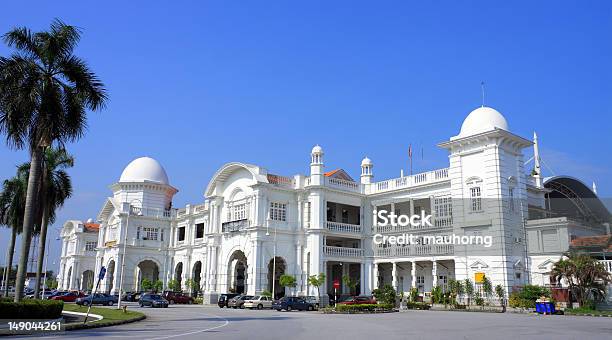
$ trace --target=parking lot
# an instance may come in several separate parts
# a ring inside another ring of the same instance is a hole
[[[612,332],[612,318],[553,316],[540,316],[520,314],[500,314],[465,312],[409,311],[389,314],[351,315],[330,315],[317,312],[278,312],[273,310],[221,309],[216,306],[188,305],[173,305],[168,308],[141,308],[133,303],[129,303],[129,308],[144,312],[148,317],[144,321],[113,327],[68,332],[47,338],[80,338],[94,336],[98,339],[231,339],[330,339],[370,339],[374,337],[382,339],[405,339],[409,338],[426,339],[579,339],[610,339]]]

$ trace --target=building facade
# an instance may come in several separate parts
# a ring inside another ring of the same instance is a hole
[[[201,292],[207,302],[215,302],[219,294],[229,292],[257,294],[267,290],[275,294],[317,295],[317,289],[308,284],[308,276],[325,273],[327,279],[321,290],[322,295],[333,292],[333,281],[340,281],[340,294],[367,294],[383,284],[391,284],[399,291],[407,292],[415,287],[424,295],[436,286],[446,287],[449,279],[479,279],[485,276],[508,291],[527,283],[548,284],[547,276],[553,263],[561,257],[575,237],[609,234],[610,215],[593,191],[571,177],[541,178],[537,140],[528,140],[512,133],[503,115],[490,107],[479,107],[467,116],[458,135],[438,145],[449,152],[449,167],[382,181],[374,181],[374,164],[367,156],[361,163],[361,175],[358,182],[342,169],[327,171],[324,150],[317,144],[310,153],[310,174],[281,177],[260,166],[235,162],[223,165],[208,182],[203,203],[178,209],[172,208],[172,199],[178,190],[171,186],[165,171],[156,160],[146,157],[136,159],[125,168],[118,182],[111,186],[114,195],[106,199],[97,218],[97,233],[83,232],[84,223],[67,221],[62,232],[63,244],[59,281],[62,289],[82,289],[90,271],[97,273],[103,265],[108,273],[99,285],[101,290],[116,294],[122,281],[124,291],[139,290],[143,279],[161,280],[166,288],[170,280],[177,280],[185,291]],[[390,242],[376,243],[373,237],[408,234],[419,236],[491,236],[492,246],[418,243],[398,245]],[[382,210],[399,214],[431,214],[431,225],[382,225],[372,212]],[[293,288],[280,287],[279,278],[284,274],[294,275],[298,284]],[[534,149],[534,165],[527,168],[524,151]],[[348,286],[341,279],[349,276],[355,284]],[[94,234],[96,246],[91,248]]]

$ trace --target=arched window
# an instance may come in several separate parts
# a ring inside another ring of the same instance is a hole
[[[482,180],[478,177],[470,177],[466,182],[469,191],[470,205],[470,210],[473,212],[482,212]]]

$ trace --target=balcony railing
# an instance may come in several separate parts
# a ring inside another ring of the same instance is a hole
[[[282,187],[292,188],[295,186],[295,182],[294,178],[277,175],[272,174],[268,174],[267,177],[269,183]]]
[[[405,188],[439,182],[448,180],[448,168],[440,169],[417,174],[383,181],[370,184],[366,190],[366,193],[372,194],[390,191]]]
[[[158,218],[169,218],[173,217],[173,215],[174,211],[172,210],[158,209],[150,208],[144,208],[132,206],[130,206],[130,215],[139,216],[153,217]]]
[[[345,180],[337,178],[330,177],[326,177],[325,182],[326,182],[326,186],[346,191],[359,192],[360,192],[360,184],[356,182],[352,181]]]
[[[598,262],[600,262],[604,264],[604,266],[609,273],[612,273],[612,260],[601,260]]]
[[[394,226],[390,224],[384,225],[377,225],[374,229],[376,233],[395,233],[412,231],[427,230],[442,228],[452,228],[452,217],[445,217],[443,218],[432,218],[432,226],[422,225],[413,226],[411,225],[402,226],[398,224]]]
[[[410,245],[402,246],[380,247],[376,247],[374,252],[375,256],[382,257],[392,257],[415,256],[445,255],[454,255],[454,245],[450,244],[440,244],[438,245]]]
[[[359,248],[339,247],[335,246],[324,246],[324,252],[326,256],[333,257],[351,257],[353,258],[358,257],[362,257],[364,253],[363,249]]]
[[[326,221],[326,228],[330,231],[334,232],[343,233],[360,234],[362,229],[360,225],[350,224],[330,221]]]
[[[237,232],[245,229],[248,228],[249,224],[249,220],[247,219],[243,219],[241,220],[231,221],[222,223],[222,232],[224,233],[233,232]]]

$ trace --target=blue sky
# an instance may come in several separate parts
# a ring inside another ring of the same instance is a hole
[[[173,185],[180,189],[173,206],[202,202],[205,185],[220,165],[233,160],[262,165],[274,173],[289,175],[308,172],[310,148],[317,143],[324,147],[328,169],[342,167],[357,178],[361,159],[367,154],[374,162],[376,180],[394,177],[408,167],[407,148],[411,142],[415,151],[414,172],[447,166],[447,153],[435,145],[457,134],[464,117],[481,103],[480,81],[486,82],[486,103],[504,113],[512,131],[529,139],[534,129],[540,137],[542,158],[555,174],[571,174],[589,183],[596,181],[600,196],[611,195],[612,69],[612,4],[605,1],[537,1],[514,2],[490,1],[393,1],[215,2],[147,2],[27,1],[28,11],[21,2],[4,3],[0,12],[0,33],[22,24],[36,30],[46,29],[53,17],[83,28],[83,39],[77,51],[107,85],[111,99],[105,112],[90,114],[88,135],[68,148],[77,160],[72,172],[75,194],[60,213],[55,228],[68,218],[83,219],[95,217],[112,184],[131,159],[148,154],[163,163]],[[14,175],[14,166],[28,159],[27,152],[0,147],[0,179]],[[6,231],[1,231],[0,244],[7,243]],[[0,56],[11,52],[0,44]],[[58,255],[58,242],[54,242],[52,254]]]

